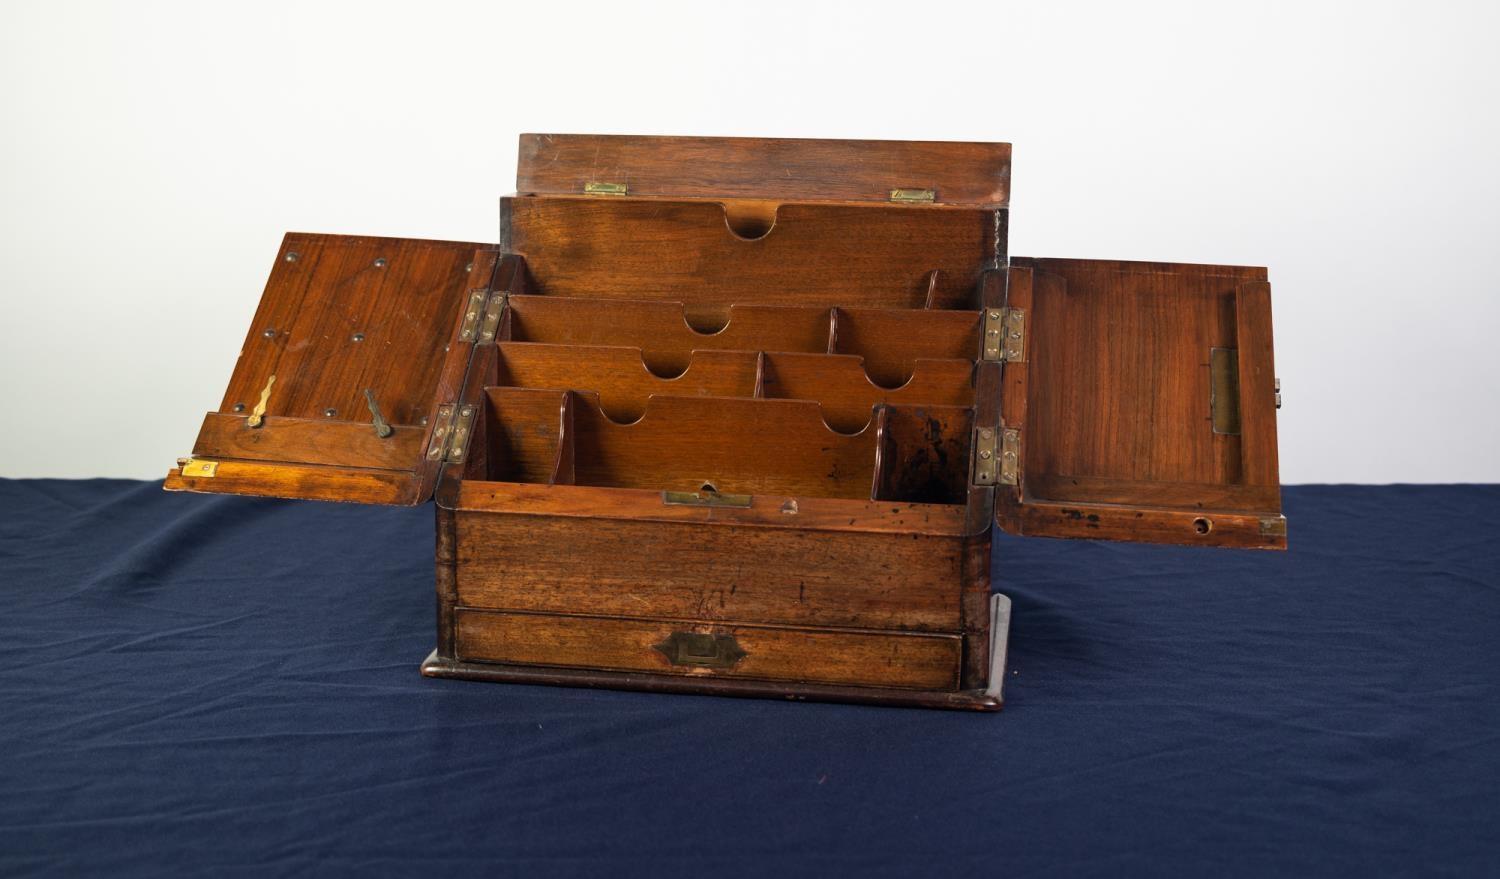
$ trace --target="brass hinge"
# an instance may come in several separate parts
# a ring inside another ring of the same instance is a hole
[[[504,291],[498,291],[493,293],[485,306],[483,315],[478,334],[478,343],[487,344],[495,340],[503,313],[508,304],[508,293]]]
[[[480,321],[483,315],[490,291],[486,289],[476,289],[470,291],[466,305],[465,317],[460,329],[459,340],[469,342],[474,341]]]
[[[1025,358],[1024,340],[1025,330],[1025,313],[1023,309],[1006,307],[986,309],[984,313],[982,359],[986,361],[1007,362],[1023,362]]]
[[[1006,485],[1016,485],[1018,481],[1019,458],[1020,452],[1020,431],[1016,429],[1004,429],[1002,433],[1001,440],[999,484]]]
[[[1000,429],[982,427],[975,431],[973,446],[973,481],[975,485],[1016,485],[1018,478],[1020,432],[1016,429]]]
[[[426,456],[429,461],[441,460],[447,463],[461,463],[464,458],[466,446],[477,409],[476,405],[468,404],[456,407],[452,404],[441,404]]]
[[[996,483],[997,469],[996,464],[998,452],[995,429],[987,427],[976,429],[973,444],[973,482],[977,485],[992,485]]]
[[[596,195],[616,195],[621,196],[628,194],[628,188],[627,184],[611,182],[587,182],[584,187],[585,194]]]
[[[470,292],[466,307],[465,317],[460,329],[459,341],[485,344],[494,341],[505,309],[508,303],[508,292],[479,289]]]
[[[935,203],[936,191],[929,189],[899,188],[890,190],[889,200],[893,202],[908,203]]]

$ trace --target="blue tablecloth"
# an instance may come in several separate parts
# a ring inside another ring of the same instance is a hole
[[[433,632],[431,511],[167,494],[143,481],[0,480],[0,874],[258,875],[290,873],[438,876],[1154,875],[1491,874],[1500,867],[1500,486],[1288,488],[1292,551],[1270,553],[999,538],[994,580],[1015,599],[1006,710],[990,715],[438,681],[417,676]]]

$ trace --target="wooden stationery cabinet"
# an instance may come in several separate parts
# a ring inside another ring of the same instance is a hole
[[[167,476],[167,489],[385,504],[436,502],[437,647],[421,668],[428,676],[978,709],[999,708],[1010,604],[990,589],[992,527],[1023,535],[1281,549],[1287,537],[1279,499],[1269,286],[1263,268],[1010,257],[1007,251],[1009,144],[549,135],[522,135],[516,195],[503,198],[498,243],[287,234],[222,404],[206,416],[192,454]]]

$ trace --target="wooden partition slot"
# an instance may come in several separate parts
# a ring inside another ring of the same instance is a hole
[[[835,346],[829,353],[862,355],[871,381],[882,387],[893,389],[903,386],[913,377],[918,359],[954,359],[972,361],[980,354],[981,312],[936,310],[908,311],[895,309],[839,308],[838,333]]]
[[[818,307],[735,305],[727,308],[721,322],[713,326],[690,327],[680,302],[588,299],[528,295],[509,298],[510,340],[575,345],[639,347],[648,369],[660,377],[675,377],[688,369],[693,351],[718,350],[758,351],[763,350],[821,352],[827,349],[828,309]]]
[[[595,405],[579,405],[575,414],[578,483],[598,486],[744,494],[798,495],[868,499],[875,447],[873,430],[853,435],[836,434],[825,426],[819,406],[814,402],[720,398],[655,397],[638,423],[623,425],[612,421]]]
[[[487,453],[490,480],[694,492],[870,499],[876,471],[877,426],[873,424],[856,434],[842,434],[827,428],[817,402],[739,398],[658,396],[650,398],[639,421],[621,425],[604,413],[596,393],[499,387],[486,389]],[[951,407],[890,407],[886,417],[893,426],[886,449],[889,474],[878,479],[880,499],[938,503],[962,503],[961,489],[944,494],[932,488],[963,453],[949,454],[952,448],[968,443],[969,410]]]
[[[739,304],[727,307],[716,321],[691,324],[681,302],[587,299],[517,294],[509,298],[507,337],[512,341],[641,348],[647,368],[658,376],[671,378],[687,370],[693,351],[720,350],[848,354],[863,357],[870,381],[888,390],[902,387],[913,377],[918,359],[974,359],[979,351],[980,313],[971,311],[835,308]]]
[[[750,240],[735,231],[725,206],[713,201],[550,196],[527,196],[502,199],[502,212],[511,250],[525,257],[532,279],[543,293],[570,297],[669,298],[693,307],[758,301],[770,304],[806,304],[921,309],[930,298],[940,308],[971,308],[980,270],[995,259],[1000,210],[987,208],[872,204],[782,203],[768,228]],[[936,289],[928,293],[933,270],[939,271]]]
[[[968,476],[970,436],[973,423],[972,409],[932,406],[883,406],[883,458],[872,496],[876,500],[887,500],[917,503],[961,503],[966,493]]]
[[[558,470],[559,443],[567,391],[524,388],[492,388],[486,390],[484,431],[489,480],[546,484],[552,482]]]
[[[644,414],[648,398],[654,395],[744,397],[754,396],[758,356],[755,351],[694,351],[685,370],[672,377],[660,377],[647,368],[641,348],[564,345],[505,341],[499,345],[498,385],[596,392],[603,412],[617,422],[634,422]]]
[[[818,401],[825,423],[840,433],[856,433],[864,429],[875,406],[882,403],[919,404],[962,407],[973,405],[973,362],[961,360],[920,360],[909,382],[891,391],[880,387],[869,379],[860,356],[713,350],[692,352],[687,369],[673,378],[660,378],[646,367],[641,349],[625,347],[555,345],[543,343],[505,342],[500,344],[496,385],[595,392],[605,416],[624,424],[640,419],[651,396],[753,397]]]
[[[873,407],[883,403],[914,405],[923,404],[952,407],[971,407],[974,397],[974,363],[970,360],[916,360],[910,379],[894,389],[882,388],[870,377],[865,359],[851,355],[818,355],[769,351],[764,358],[763,396],[770,398],[816,400],[821,404],[824,420],[830,427],[841,432],[854,432],[862,429],[870,420]]]

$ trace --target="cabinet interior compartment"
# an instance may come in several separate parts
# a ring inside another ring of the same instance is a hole
[[[498,386],[486,388],[465,474],[466,480],[642,489],[717,495],[778,495],[947,504],[964,504],[972,410],[957,406],[877,404],[867,424],[857,433],[840,433],[827,426],[819,402],[745,397],[656,395],[648,398],[642,415],[632,423],[619,423],[601,409],[599,392]]]

